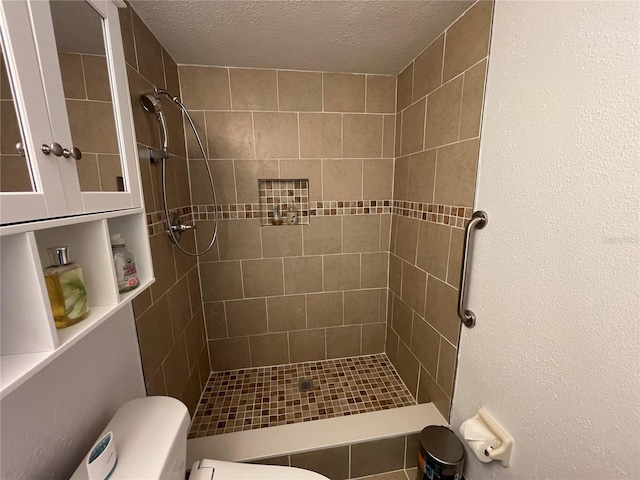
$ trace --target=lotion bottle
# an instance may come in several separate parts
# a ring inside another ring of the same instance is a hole
[[[133,290],[139,286],[139,281],[134,254],[126,248],[124,237],[120,234],[113,234],[110,238],[111,240],[112,250],[118,284],[119,293],[124,293]]]

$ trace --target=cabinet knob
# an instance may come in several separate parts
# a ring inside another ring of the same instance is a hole
[[[50,145],[42,144],[41,148],[44,154],[48,155],[52,153],[56,156],[62,156],[64,151],[61,145],[55,142]]]
[[[73,146],[70,150],[65,148],[62,152],[62,155],[66,158],[72,157],[76,160],[80,160],[82,158],[82,154],[79,148]]]
[[[24,146],[22,142],[17,142],[15,146],[16,149],[19,155],[24,156],[25,156],[25,151]]]

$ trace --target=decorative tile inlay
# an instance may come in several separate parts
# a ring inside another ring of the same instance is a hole
[[[402,216],[409,217],[434,223],[450,225],[453,227],[465,228],[472,215],[472,208],[466,207],[455,206],[394,200],[393,205],[392,213]]]
[[[212,435],[356,414],[412,405],[416,403],[385,354],[373,355],[269,367],[254,368],[212,373],[205,388],[190,429],[189,438],[194,438]],[[299,381],[303,379],[313,379],[314,390],[299,392]]]
[[[308,179],[258,179],[259,194],[260,220],[261,225],[270,225],[274,224],[275,209],[278,209],[284,224],[288,224],[287,217],[288,212],[292,210],[296,213],[297,217],[295,224],[309,224],[309,183]]]

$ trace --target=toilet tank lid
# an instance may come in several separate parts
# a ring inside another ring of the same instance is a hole
[[[189,423],[189,416],[187,408],[183,403],[176,399],[168,397],[157,396],[134,399],[124,404],[117,412],[98,438],[107,432],[112,431],[117,454],[117,466],[113,473],[113,478],[159,478],[172,450],[178,441],[186,441]],[[71,480],[80,480],[86,477],[85,461],[89,454],[85,457],[73,476]]]

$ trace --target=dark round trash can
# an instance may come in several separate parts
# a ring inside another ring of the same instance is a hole
[[[465,452],[462,444],[453,432],[444,426],[428,426],[421,431],[420,438],[419,466],[418,471],[417,480],[461,480],[462,478],[465,456]]]

